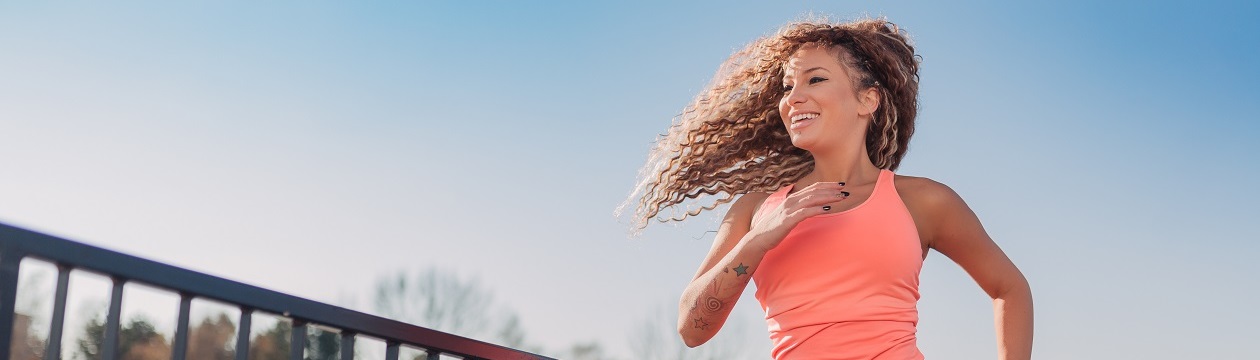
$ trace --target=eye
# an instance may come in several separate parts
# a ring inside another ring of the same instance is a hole
[[[783,85],[783,90],[781,90],[785,93],[789,92],[794,88],[790,85]]]
[[[816,77],[811,77],[809,81],[810,84],[818,83],[819,82],[825,81],[828,79],[821,77]]]

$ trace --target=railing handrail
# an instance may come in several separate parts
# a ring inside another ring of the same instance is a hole
[[[209,299],[237,306],[246,311],[258,310],[291,318],[298,322],[319,324],[353,334],[362,335],[383,340],[387,343],[400,343],[468,358],[485,359],[551,359],[546,357],[494,344],[447,333],[315,301],[154,261],[66,239],[0,223],[0,255],[0,294],[0,344],[0,354],[8,354],[13,315],[13,303],[16,286],[18,264],[7,263],[26,257],[38,258],[58,265],[102,274],[119,280],[142,283],[188,296]],[[12,285],[3,284],[11,279]]]

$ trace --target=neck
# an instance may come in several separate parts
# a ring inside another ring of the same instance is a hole
[[[854,185],[872,183],[877,180],[881,169],[875,166],[870,160],[865,147],[853,148],[829,152],[811,152],[814,158],[814,170],[803,178],[806,184],[811,184],[815,182],[846,182],[846,185]]]

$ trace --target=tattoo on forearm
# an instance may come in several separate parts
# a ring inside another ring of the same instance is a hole
[[[694,327],[699,329],[706,330],[709,325],[711,325],[702,318],[696,318],[692,321],[694,321]]]
[[[714,295],[720,294],[720,292],[722,281],[716,277],[711,285],[709,293],[704,295],[697,299],[695,307],[701,309],[700,313],[706,315],[719,315],[724,306],[723,301]]]
[[[712,296],[708,296],[703,305],[702,308],[705,312],[712,314],[717,313],[722,309],[724,304],[721,300],[716,297]]]
[[[719,297],[725,289],[723,285],[729,281],[723,281],[724,276],[715,276],[712,280],[707,291],[699,295],[690,310],[691,318],[693,322],[693,328],[703,330],[707,330],[713,324],[706,320],[706,317],[713,316],[718,316],[719,325],[725,317],[724,312],[729,310],[725,303],[732,302],[740,294],[734,294],[735,297],[729,297],[725,300]],[[722,268],[723,273],[730,273],[730,270],[734,270],[737,277],[741,277],[749,274],[747,265],[740,263],[737,267]],[[742,279],[735,282],[742,284],[749,280]]]

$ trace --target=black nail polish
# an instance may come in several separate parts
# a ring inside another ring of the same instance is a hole
[[[829,206],[824,206],[822,207],[824,211],[829,211],[831,208],[831,206],[827,205]]]
[[[837,183],[841,186],[845,186],[846,183],[842,181]]]
[[[850,193],[846,191],[842,191],[841,193],[844,197],[848,197],[850,194]]]

